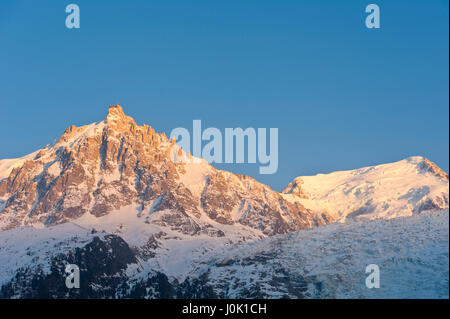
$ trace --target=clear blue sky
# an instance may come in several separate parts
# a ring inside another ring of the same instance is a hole
[[[258,165],[219,166],[229,170],[250,175],[279,190],[296,176],[354,168],[399,160],[412,155],[424,155],[449,172],[449,82],[448,1],[377,1],[299,1],[107,1],[81,0],[15,1],[1,0],[0,8],[0,159],[23,156],[53,141],[71,124],[82,125],[103,119],[109,104],[118,103],[140,124],[144,122],[167,134],[175,127],[192,127],[192,119],[202,119],[203,126],[226,127],[279,127],[279,169],[276,175],[258,175]],[[81,12],[81,30],[70,30],[65,27],[65,6],[71,3],[79,4]],[[367,29],[364,24],[365,5],[375,3],[381,7],[381,29]]]

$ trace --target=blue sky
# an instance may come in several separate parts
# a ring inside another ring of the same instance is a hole
[[[349,169],[399,160],[412,155],[424,155],[449,172],[449,82],[448,1],[244,1],[53,1],[2,1],[0,9],[0,159],[23,156],[53,141],[71,124],[82,125],[103,119],[110,104],[119,103],[139,124],[146,123],[167,134],[175,127],[192,127],[192,119],[201,119],[204,127],[279,127],[279,171],[273,175],[258,175],[258,165],[222,165],[218,167],[253,176],[279,190],[296,176]],[[79,4],[81,12],[81,29],[71,31],[65,27],[65,6],[71,3]],[[370,3],[379,4],[381,11],[381,29],[366,29],[364,7]]]

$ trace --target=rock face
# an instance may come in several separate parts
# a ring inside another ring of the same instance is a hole
[[[204,161],[193,163],[173,160],[173,153],[179,154],[183,153],[173,140],[169,140],[164,134],[158,134],[148,125],[138,126],[132,118],[125,115],[120,105],[110,106],[105,121],[81,127],[70,126],[56,143],[36,152],[12,168],[6,178],[0,180],[0,231],[22,225],[53,225],[75,220],[87,214],[102,217],[127,206],[134,205],[138,207],[137,216],[141,217],[163,211],[161,219],[151,221],[157,224],[168,225],[190,235],[206,232],[214,236],[224,235],[219,231],[199,226],[198,221],[206,219],[225,225],[244,225],[259,231],[266,235],[273,235],[324,224],[333,219],[327,214],[317,214],[305,208],[301,204],[287,201],[278,193],[248,177],[236,175],[215,169]]]
[[[65,252],[54,255],[38,267],[34,264],[24,265],[16,271],[15,276],[9,281],[0,287],[0,299],[13,298],[35,298],[44,299],[67,298],[73,299],[100,298],[155,298],[159,299],[186,298],[217,298],[212,289],[200,278],[186,280],[180,284],[172,281],[163,273],[156,271],[151,271],[145,276],[134,280],[127,272],[127,267],[135,265],[138,261],[135,253],[121,237],[108,234],[99,234],[91,237],[89,242],[81,247],[68,248]],[[74,264],[78,266],[80,271],[80,277],[79,288],[67,289],[65,281],[66,276],[65,269],[67,264]],[[40,267],[49,267],[49,271],[45,271]]]
[[[73,249],[55,256],[49,261],[51,272],[45,273],[37,269],[31,269],[25,266],[17,270],[16,275],[13,280],[2,286],[0,292],[0,298],[10,298],[17,296],[24,298],[104,298],[114,296],[116,290],[119,285],[123,283],[126,277],[125,272],[128,264],[136,263],[137,261],[132,251],[123,239],[114,235],[105,235],[100,237],[94,236],[91,241],[83,247]],[[80,289],[67,289],[65,282],[66,275],[65,268],[69,264],[74,264],[78,266],[80,270]]]

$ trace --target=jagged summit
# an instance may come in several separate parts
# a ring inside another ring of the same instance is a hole
[[[114,117],[122,118],[126,118],[126,116],[121,105],[117,104],[115,105],[111,105],[108,109],[107,115],[106,119]]]
[[[136,126],[136,124],[133,118],[128,116],[124,113],[123,109],[120,105],[116,104],[118,105],[113,105],[109,107],[105,121],[107,125],[115,126],[115,128],[120,129],[129,128],[126,126],[132,126],[132,127]]]
[[[117,104],[118,105],[111,105],[108,109],[105,119],[97,123],[93,123],[89,125],[78,127],[74,125],[69,126],[63,133],[58,142],[61,143],[73,141],[76,139],[84,139],[88,137],[92,137],[94,135],[101,135],[106,134],[111,136],[117,133],[131,135],[143,134],[144,135],[159,135],[149,126],[145,124],[138,126],[132,117],[126,115],[123,110],[122,106]],[[165,138],[165,134],[161,134],[161,138]]]
[[[0,181],[0,229],[7,229],[22,225],[52,225],[76,220],[88,216],[99,218],[124,209],[129,213],[129,222],[136,219],[141,222],[175,229],[192,235],[204,233],[214,236],[224,236],[220,225],[246,227],[266,235],[278,234],[323,224],[331,220],[328,216],[311,212],[299,204],[288,202],[278,193],[252,179],[243,179],[231,173],[217,170],[204,161],[196,163],[175,162],[171,159],[174,152],[181,152],[173,140],[168,140],[165,134],[158,134],[148,125],[138,126],[132,118],[125,115],[120,105],[112,105],[109,109],[105,120],[81,127],[69,126],[57,143],[39,151],[17,162],[12,161]]]

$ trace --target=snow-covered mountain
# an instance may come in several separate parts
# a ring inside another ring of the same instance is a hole
[[[329,216],[311,212],[298,203],[287,201],[277,192],[249,177],[218,170],[202,160],[186,162],[173,160],[174,156],[184,157],[183,151],[163,134],[158,134],[148,125],[138,126],[132,118],[126,116],[119,104],[109,108],[106,120],[81,127],[70,126],[57,142],[20,159],[0,161],[0,200],[0,231],[22,225],[47,226],[75,220],[84,216],[101,217],[128,206],[130,218],[161,225],[167,225],[186,234],[208,233],[212,236],[224,236],[215,225],[238,225],[258,231],[265,235],[277,234],[324,224],[330,220]]]
[[[340,171],[327,174],[320,174],[313,176],[304,176],[298,177],[283,190],[286,199],[299,203],[315,212],[328,213],[335,219],[339,221],[356,218],[392,218],[402,216],[408,216],[426,211],[448,209],[449,205],[449,180],[448,175],[433,163],[424,157],[415,156],[397,162],[347,171]]]
[[[218,295],[230,298],[254,297],[261,298],[449,298],[449,217],[448,210],[425,213],[409,217],[402,217],[393,219],[361,220],[344,223],[336,223],[315,228],[271,237],[254,242],[222,249],[195,270],[197,277],[203,276]],[[367,276],[366,267],[371,264],[378,265],[380,272],[380,287],[368,289],[365,283]]]
[[[217,242],[209,242],[209,246],[201,254],[199,242],[206,239],[181,238],[164,241],[161,236],[152,236],[148,240],[145,251],[129,244],[131,238],[105,232],[90,231],[70,222],[42,229],[26,226],[0,232],[0,263],[0,298],[223,298],[449,298],[449,214],[447,210],[391,219],[363,220],[332,224],[270,237],[254,241],[222,245]],[[80,289],[66,289],[64,268],[67,263],[79,265],[81,272]],[[368,275],[365,271],[369,264],[377,264],[380,271],[380,287],[368,289],[365,282]]]
[[[218,170],[203,160],[190,161],[174,160],[192,158],[177,146],[175,142],[146,125],[138,126],[118,105],[110,106],[105,120],[81,127],[70,126],[56,142],[22,158],[0,160],[0,298],[25,297],[63,298],[90,297],[183,298],[254,297],[369,297],[408,296],[403,289],[397,293],[365,294],[356,289],[353,295],[350,290],[356,283],[338,285],[338,278],[349,280],[351,271],[361,271],[358,264],[347,270],[337,265],[348,259],[364,262],[372,256],[380,263],[388,263],[379,256],[400,258],[399,266],[412,271],[420,271],[409,264],[409,258],[418,258],[425,263],[437,262],[436,272],[440,274],[446,259],[448,269],[448,211],[448,175],[425,158],[413,157],[399,162],[345,172],[297,178],[281,194],[249,177]],[[69,263],[79,264],[82,274],[82,287],[78,290],[66,290],[64,268]],[[434,296],[428,286],[419,281],[416,285],[416,297],[443,296],[442,287],[437,287]],[[357,217],[386,218],[412,216],[389,221],[367,221]],[[409,244],[421,241],[425,244],[411,251]],[[364,244],[363,237],[371,238],[372,248]],[[273,246],[278,242],[284,243],[281,250]],[[310,268],[319,267],[321,272],[317,275]],[[412,230],[421,232],[421,236],[407,233]],[[348,223],[324,226],[335,221]],[[377,230],[379,236],[371,233],[371,227]]]

